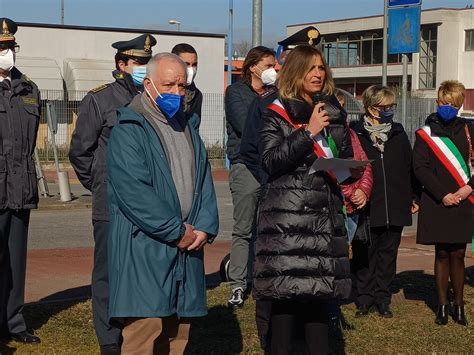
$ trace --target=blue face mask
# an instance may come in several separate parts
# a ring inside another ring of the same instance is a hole
[[[450,105],[442,105],[437,107],[437,114],[440,119],[444,122],[449,122],[456,118],[457,115],[459,110],[455,107]]]
[[[131,76],[132,76],[133,82],[135,86],[140,87],[138,86],[143,86],[143,82],[146,75],[146,66],[134,66],[133,69]]]
[[[392,109],[390,109],[386,111],[382,110],[379,111],[379,119],[378,119],[380,123],[391,123],[393,120],[394,114],[394,110]]]
[[[153,81],[151,81],[152,84],[158,94],[159,95],[155,98],[155,102],[158,107],[165,115],[168,119],[172,119],[176,114],[179,110],[182,104],[183,96],[175,94],[160,94],[157,89]],[[147,89],[148,96],[152,97],[148,91]]]
[[[173,118],[181,107],[183,96],[178,95],[174,94],[162,94],[162,96],[159,92],[155,102],[160,109],[167,117],[169,119]]]

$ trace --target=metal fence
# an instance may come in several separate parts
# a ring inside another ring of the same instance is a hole
[[[436,111],[436,99],[415,97],[407,97],[407,110],[406,125],[405,129],[409,138],[411,143],[413,144],[415,139],[415,133],[417,129],[423,126],[426,119],[430,114]],[[350,121],[359,119],[361,114],[365,112],[361,101],[357,99],[349,93],[344,91],[345,99],[345,108],[348,114],[348,118]],[[394,118],[395,122],[402,123],[401,112],[401,97],[397,97],[396,101],[398,104],[396,109]]]
[[[407,110],[406,125],[405,129],[412,145],[414,144],[415,138],[415,133],[417,129],[423,126],[426,119],[431,113],[436,112],[436,103],[435,99],[414,97],[409,97],[411,98],[407,98]],[[401,97],[397,97],[396,103],[398,103],[397,108],[395,112],[395,121],[401,123]]]
[[[41,116],[36,145],[39,155],[40,160],[48,162],[54,161],[54,156],[52,142],[52,134],[48,127],[46,116],[46,104],[48,101],[54,106],[57,116],[57,120],[58,124],[57,131],[55,138],[58,149],[58,157],[60,161],[67,161],[69,149],[72,133],[75,127],[78,109],[80,102],[87,92],[83,91],[72,91],[68,92],[61,90],[41,90]]]
[[[58,156],[60,161],[67,161],[71,137],[75,127],[79,104],[87,92],[81,91],[43,90],[41,94],[42,100],[42,113],[37,141],[37,147],[40,159],[47,162],[55,161],[52,146],[52,136],[46,121],[46,101],[54,105],[58,121],[58,130],[55,138],[58,149]],[[207,149],[210,159],[223,159],[225,155],[225,143],[226,137],[224,103],[224,95],[215,93],[203,93],[202,117],[200,129],[200,134]],[[435,110],[436,104],[434,99],[412,97],[407,99],[407,110],[406,131],[413,144],[415,136],[415,131],[424,124],[426,117]],[[347,92],[345,103],[350,120],[358,119],[364,111],[361,102]],[[395,115],[395,121],[401,122],[401,98],[397,98],[398,105]]]
[[[48,101],[54,106],[57,116],[58,124],[57,133],[55,138],[58,149],[58,156],[59,160],[64,162],[68,161],[68,153],[72,134],[75,128],[79,106],[82,99],[88,93],[85,91],[71,91],[67,92],[60,90],[41,90],[41,97],[42,114],[41,116],[37,139],[37,147],[39,155],[41,161],[48,162],[54,161],[54,156],[52,142],[52,134],[48,127],[46,116],[46,104]],[[208,151],[210,159],[222,159],[225,155],[225,130],[224,107],[224,99],[223,94],[203,93],[202,120],[200,130],[200,134]]]
[[[208,152],[209,159],[224,159],[225,155],[226,132],[225,125],[224,100],[224,94],[207,93],[203,93],[203,103],[201,124],[199,132]]]

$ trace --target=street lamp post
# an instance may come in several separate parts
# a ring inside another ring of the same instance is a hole
[[[64,0],[61,0],[61,25],[64,25]]]
[[[382,69],[382,84],[383,86],[387,86],[387,71],[388,53],[387,55],[388,49],[388,0],[384,0],[384,6],[383,27],[383,48]]]
[[[180,26],[181,22],[174,19],[170,20],[167,22],[171,25],[177,25],[178,33],[180,30]]]
[[[253,0],[252,23],[252,45],[253,47],[260,46],[262,42],[262,1],[264,0]]]

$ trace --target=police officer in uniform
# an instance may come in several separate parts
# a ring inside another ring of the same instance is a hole
[[[38,199],[37,181],[33,158],[40,116],[40,95],[36,85],[15,67],[16,52],[20,51],[14,36],[17,30],[17,23],[7,18],[0,18],[0,158],[0,325],[2,332],[17,341],[25,343],[40,343],[40,339],[28,330],[22,313],[24,300],[27,248],[27,238],[30,215],[30,210],[37,207]]]
[[[94,257],[94,266],[92,276],[92,303],[94,323],[97,336],[102,354],[120,354],[120,330],[108,323],[108,286],[107,253],[108,226],[109,222],[107,204],[106,148],[111,131],[116,122],[116,109],[128,104],[143,88],[143,82],[146,72],[146,65],[152,55],[152,48],[156,43],[155,38],[148,34],[144,34],[134,39],[117,42],[111,46],[117,50],[115,57],[116,70],[112,74],[116,81],[92,90],[86,95],[81,103],[75,130],[72,137],[69,158],[72,165],[82,185],[92,192],[93,199],[92,218],[95,244]]]

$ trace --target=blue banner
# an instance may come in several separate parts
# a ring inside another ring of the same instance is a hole
[[[420,36],[420,22],[421,6],[417,6],[413,7],[388,9],[388,50],[389,54],[402,54],[419,52]]]

